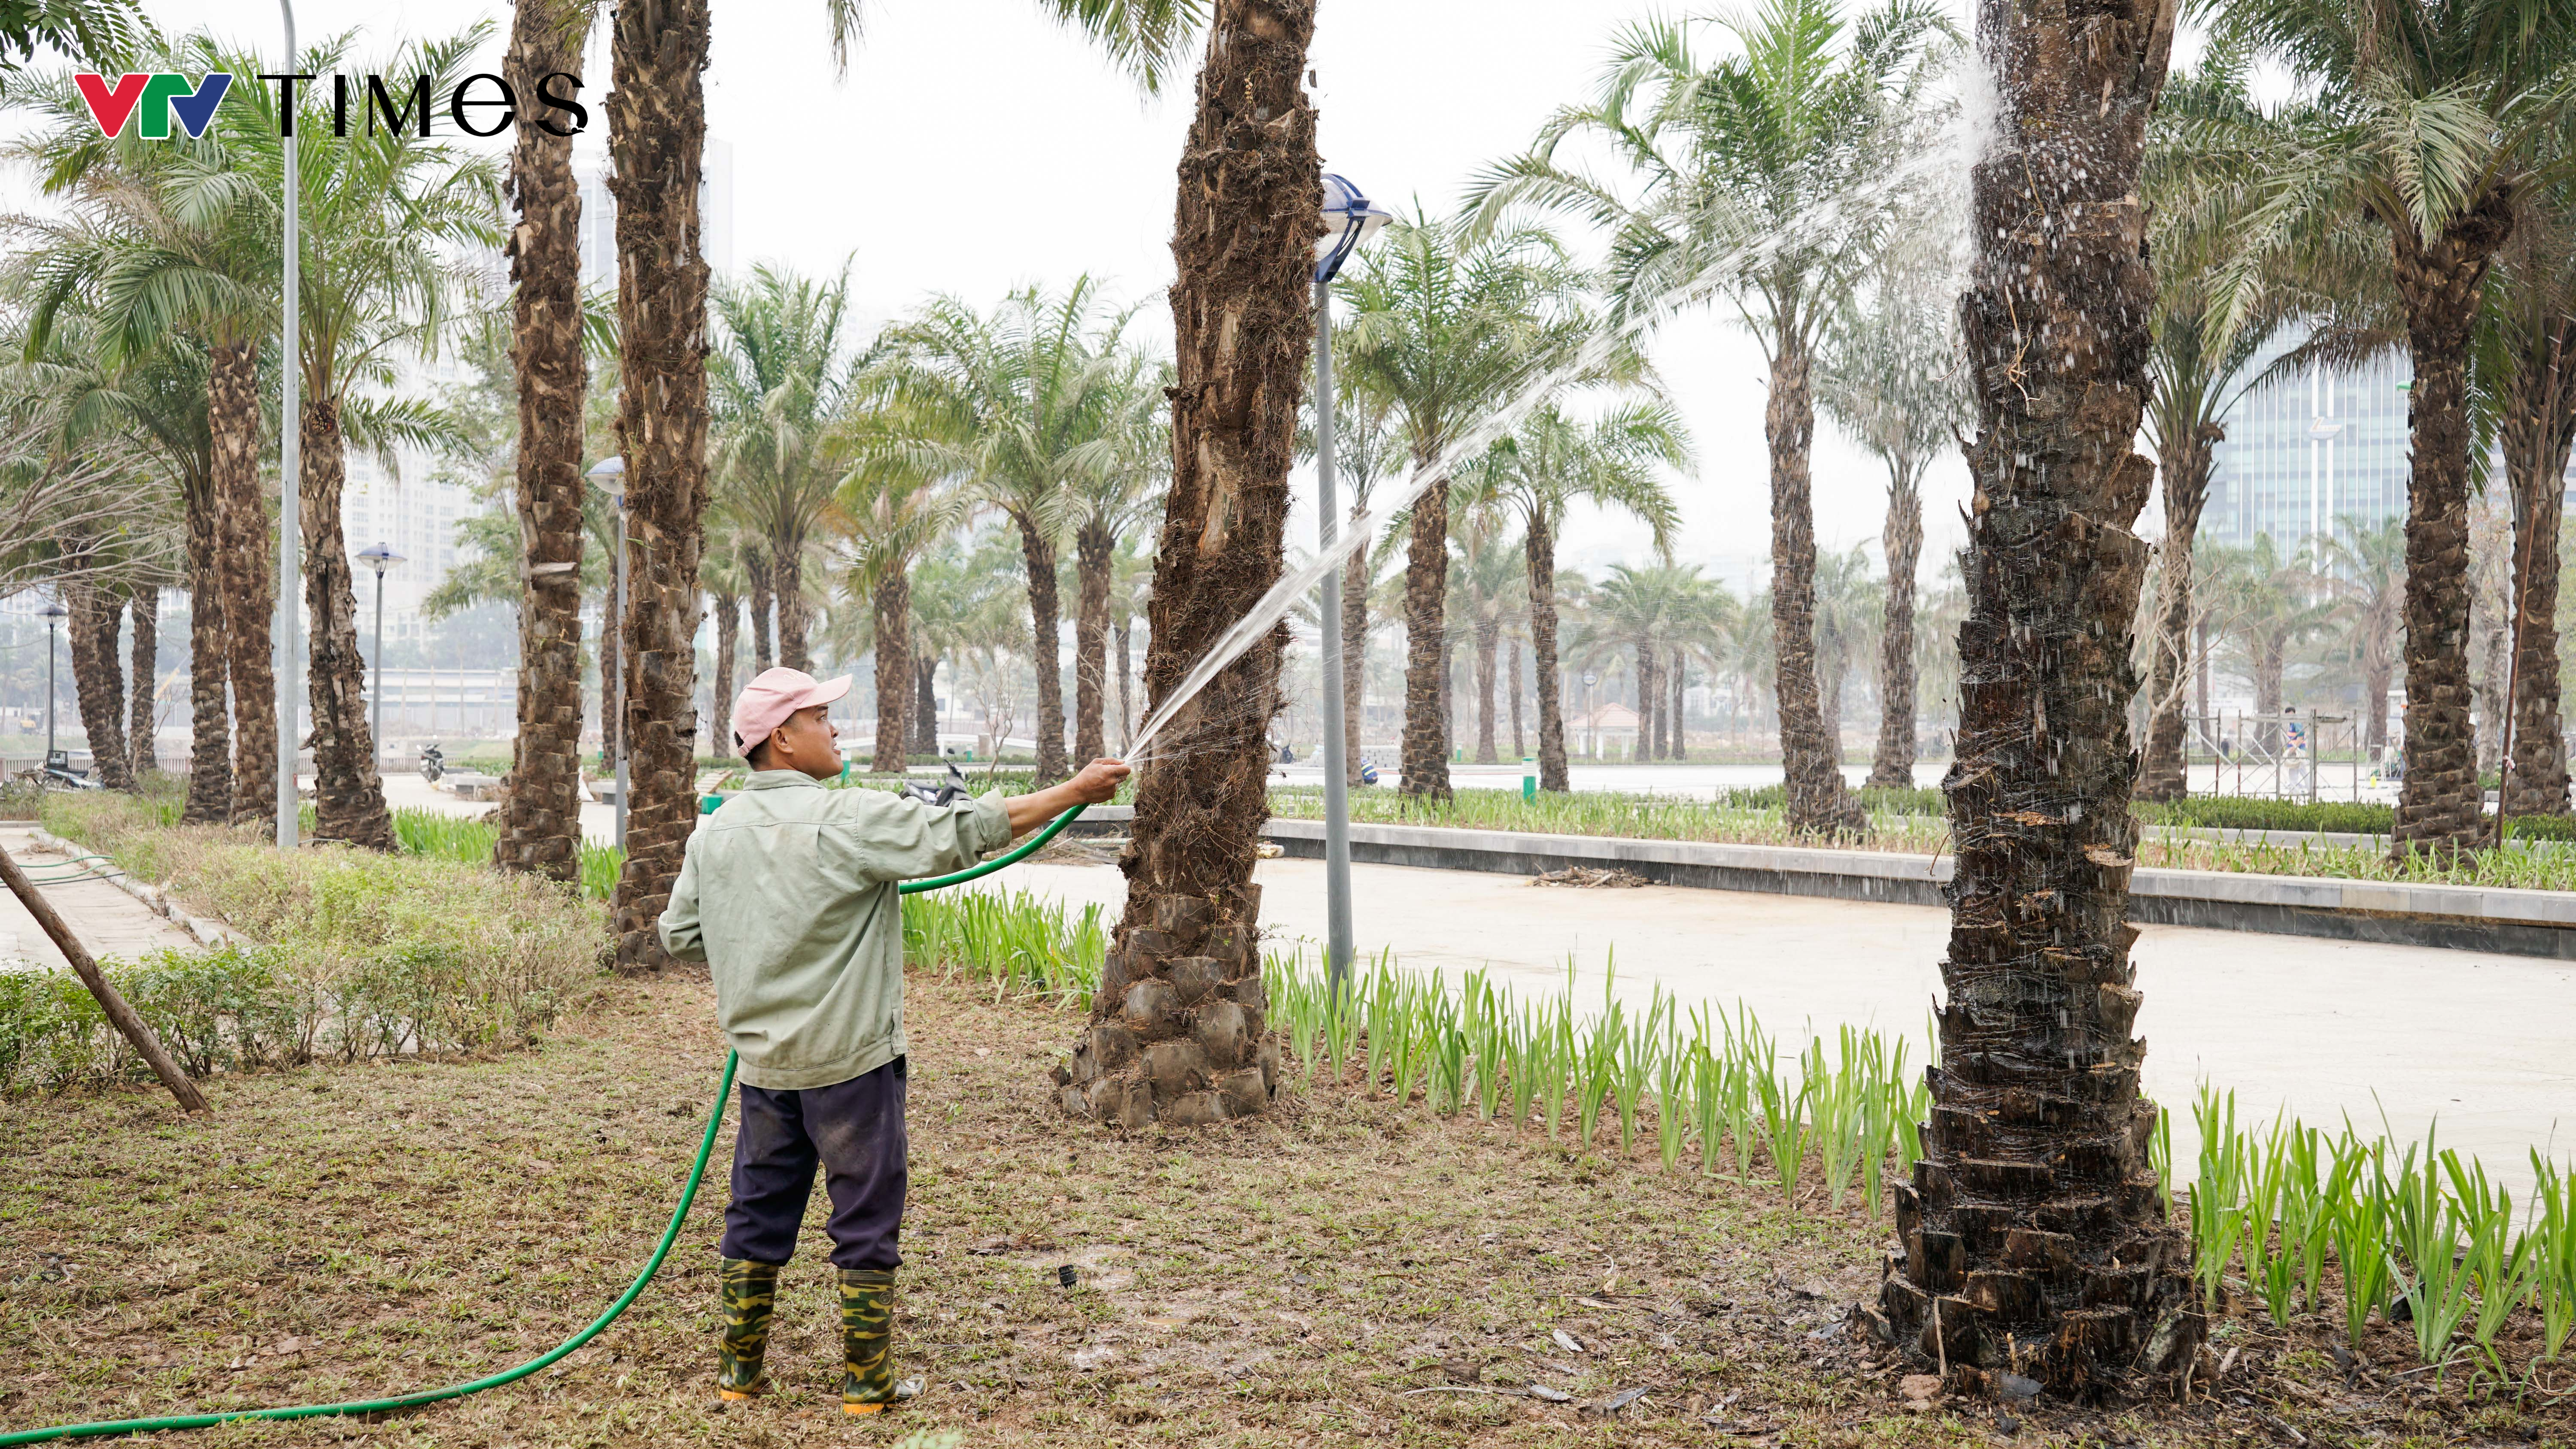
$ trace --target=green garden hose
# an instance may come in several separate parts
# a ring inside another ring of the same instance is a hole
[[[655,1276],[676,1241],[697,1194],[721,1124],[738,1065],[738,1053],[729,1053],[717,1095],[680,1199],[651,1257],[629,1287],[595,1320],[555,1348],[519,1366],[470,1382],[388,1398],[338,1403],[59,1425],[0,1434],[0,1448],[61,1440],[207,1428],[234,1421],[281,1420],[380,1413],[410,1409],[507,1385],[540,1371],[587,1344],[624,1313]],[[1009,866],[1040,849],[1084,812],[1078,805],[1005,854],[957,873],[900,884],[898,893],[909,895],[961,884]]]

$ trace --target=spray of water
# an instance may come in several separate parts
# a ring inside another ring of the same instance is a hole
[[[1572,354],[1537,362],[1503,400],[1432,459],[1413,468],[1365,517],[1348,523],[1331,546],[1283,575],[1253,607],[1221,636],[1144,721],[1127,750],[1130,761],[1146,762],[1155,739],[1217,674],[1241,657],[1304,597],[1435,484],[1444,481],[1503,436],[1533,410],[1585,378],[1598,375],[1619,350],[1673,314],[1703,302],[1780,250],[1830,234],[1884,199],[1908,189],[1941,169],[1960,170],[1963,149],[1955,135],[1951,144],[1929,148],[1845,194],[1817,206],[1788,227],[1723,248],[1701,267],[1619,316],[1599,321]]]

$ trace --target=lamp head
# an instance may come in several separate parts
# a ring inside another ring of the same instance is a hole
[[[2313,419],[2307,431],[2307,435],[2311,440],[2324,441],[2335,439],[2347,426],[2340,420],[2321,416]]]
[[[585,475],[590,481],[622,506],[625,483],[626,466],[622,455],[612,455],[595,464]]]
[[[1324,174],[1323,229],[1318,239],[1315,281],[1330,282],[1360,242],[1373,235],[1392,219],[1392,215],[1375,207],[1351,181],[1337,174]]]
[[[405,561],[407,557],[392,549],[388,544],[380,540],[357,554],[356,558],[370,566],[376,573],[381,574],[391,566]]]
[[[57,600],[46,603],[39,611],[40,616],[50,621],[58,621],[68,616],[69,610]]]

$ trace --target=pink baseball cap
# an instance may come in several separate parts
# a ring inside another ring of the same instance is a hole
[[[747,755],[753,744],[764,739],[798,710],[839,700],[851,690],[852,678],[846,675],[830,681],[819,681],[803,671],[780,667],[761,672],[736,697],[731,710],[737,753]]]

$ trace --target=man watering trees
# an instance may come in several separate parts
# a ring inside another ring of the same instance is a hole
[[[658,930],[672,956],[709,964],[721,1023],[740,1059],[740,1123],[720,1253],[725,1325],[719,1355],[719,1397],[733,1401],[769,1391],[764,1359],[779,1271],[792,1255],[817,1166],[824,1174],[843,1328],[845,1412],[873,1414],[898,1397],[890,1353],[892,1296],[906,1186],[904,982],[899,881],[955,871],[1074,806],[1106,802],[1131,771],[1120,760],[1096,759],[1071,780],[1021,797],[966,799],[941,804],[872,789],[826,790],[843,766],[827,707],[849,691],[849,677],[823,682],[795,669],[774,668],[753,679],[733,703],[735,745],[753,769],[745,789],[696,831]]]

